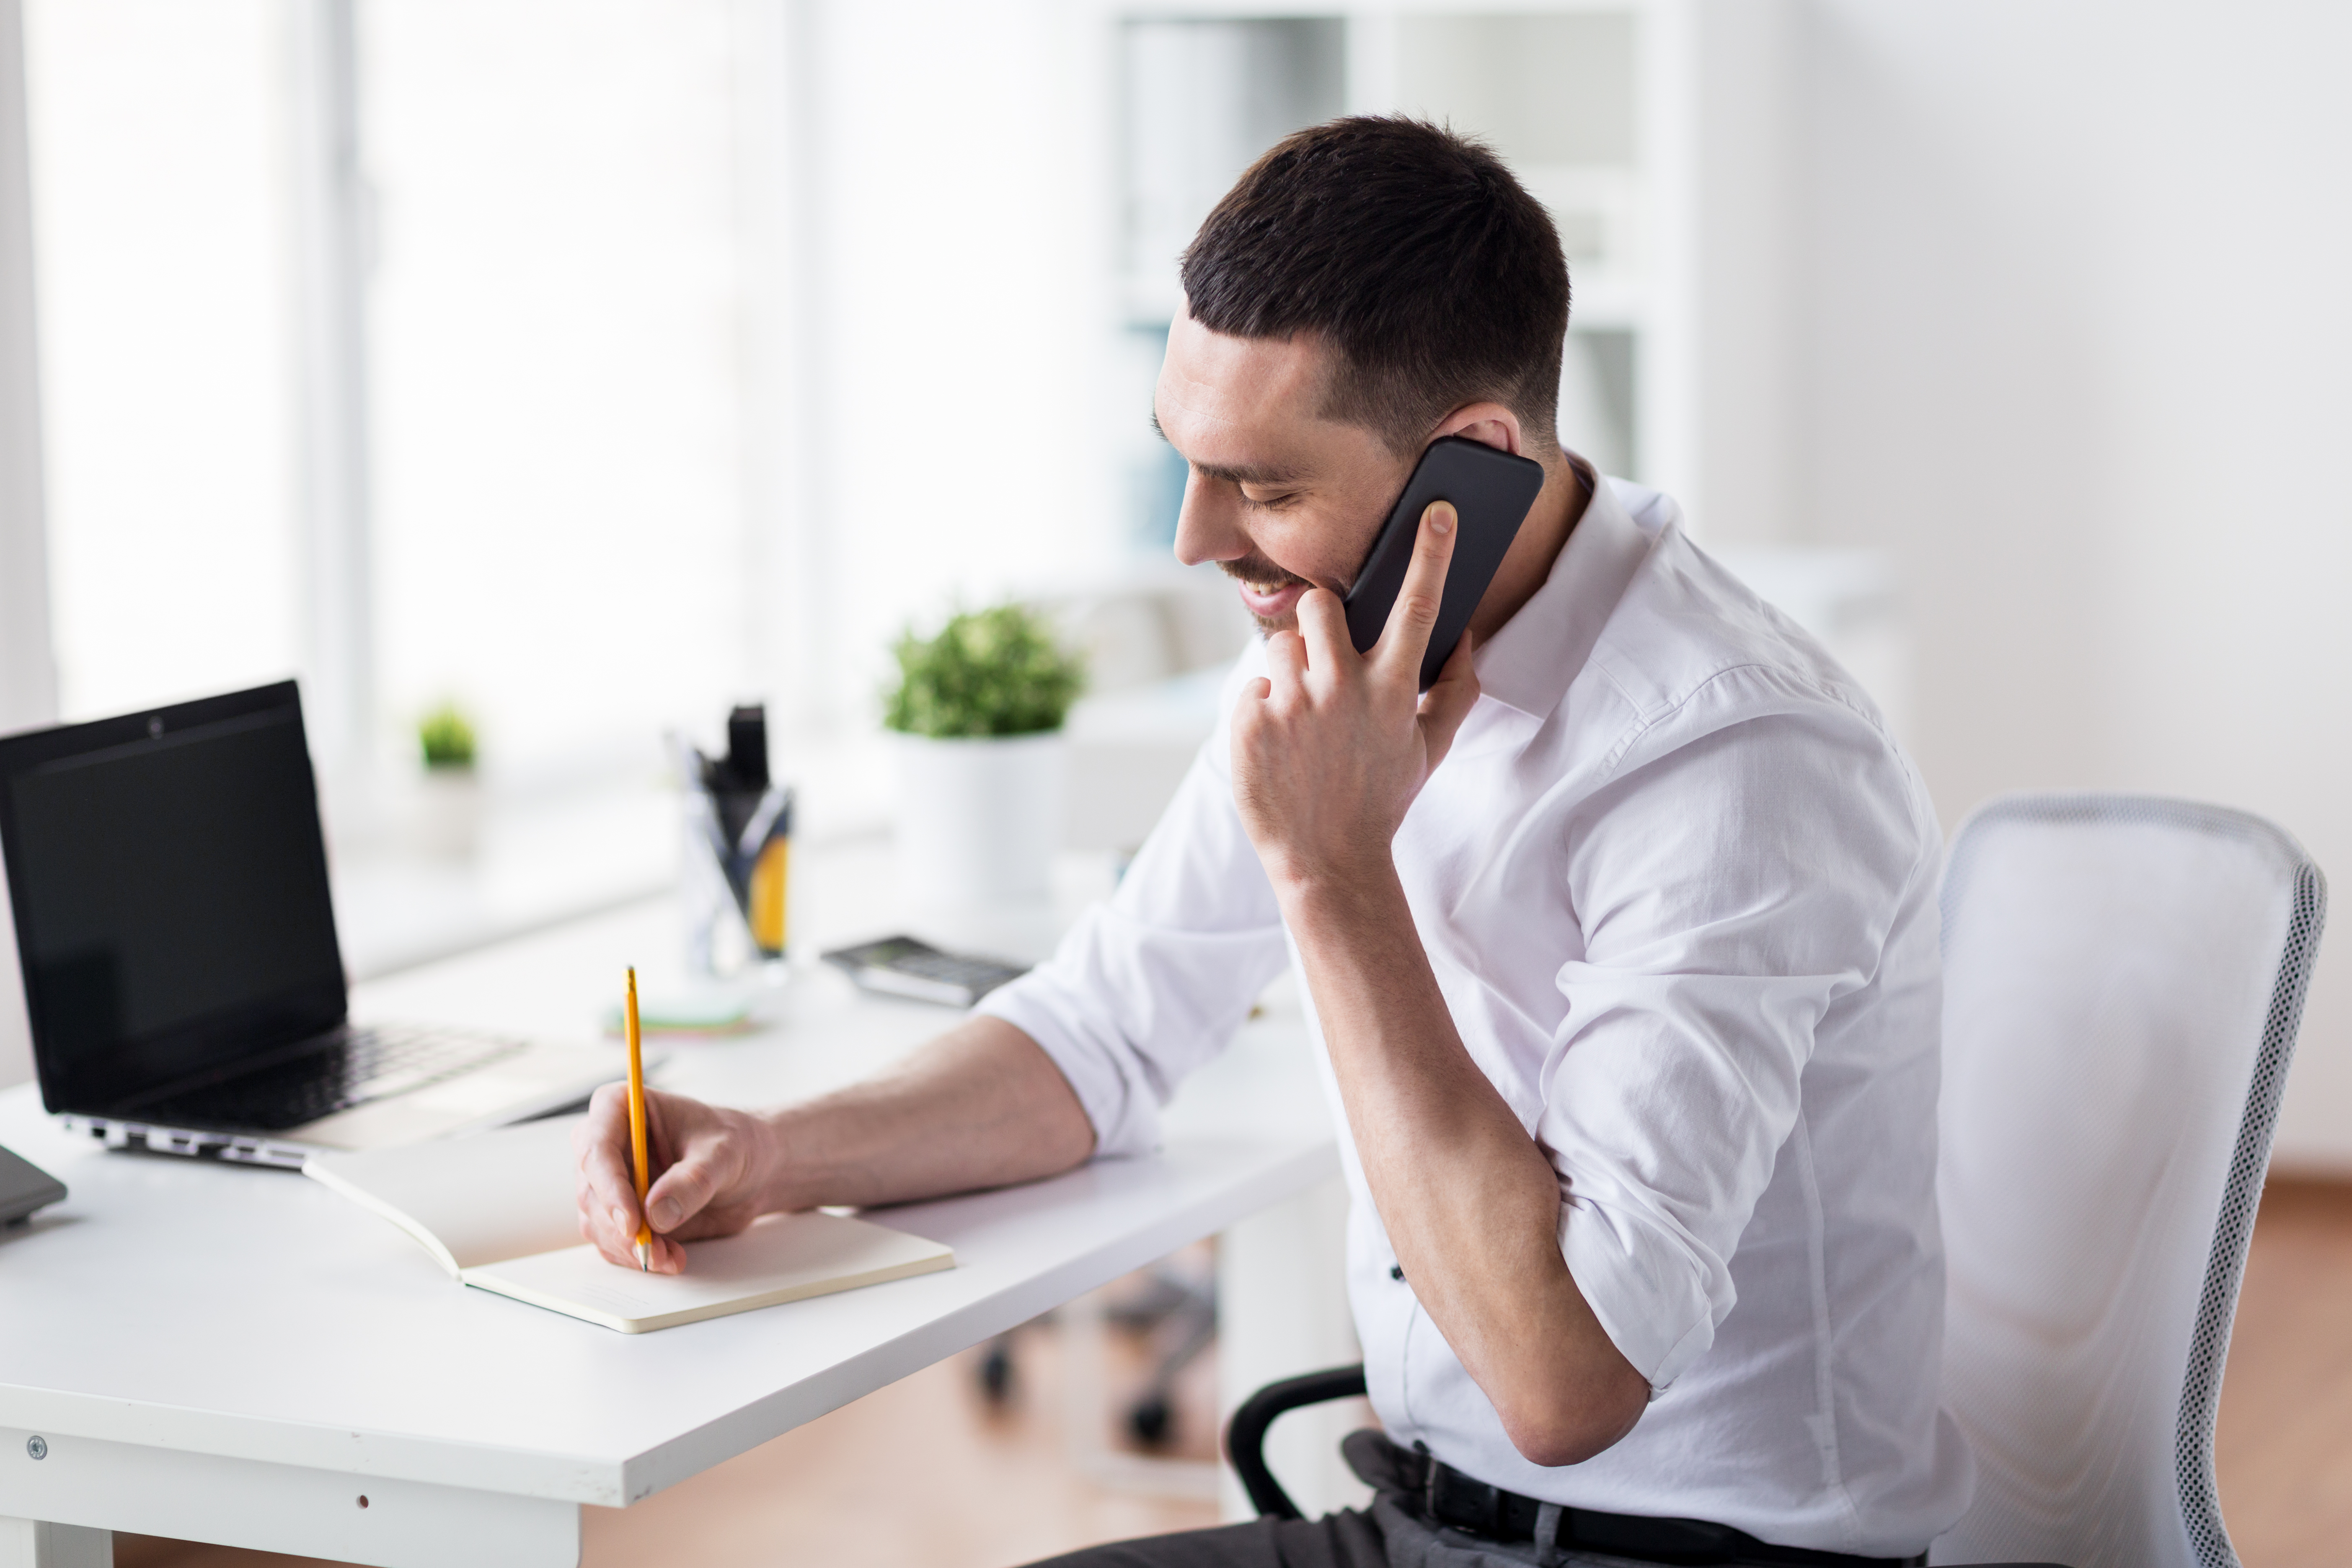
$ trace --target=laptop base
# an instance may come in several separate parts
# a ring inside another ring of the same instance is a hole
[[[501,1126],[549,1115],[583,1104],[597,1087],[625,1077],[625,1057],[614,1047],[515,1043],[513,1048],[440,1081],[401,1089],[298,1126],[271,1130],[220,1125],[192,1125],[153,1113],[63,1112],[58,1118],[65,1128],[116,1149],[299,1171],[312,1153],[388,1147]]]

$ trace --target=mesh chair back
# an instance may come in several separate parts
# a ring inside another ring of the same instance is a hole
[[[1978,1487],[1971,1512],[1935,1549],[1937,1563],[2043,1558],[2082,1568],[2236,1568],[2215,1495],[2211,1455],[2214,1412],[2244,1256],[2324,910],[2325,879],[2293,838],[2258,817],[2186,803],[2105,795],[2043,795],[2000,800],[1974,815],[1957,836],[1943,889],[1946,994],[1939,1190],[1949,1278],[1944,1391],[1977,1456]]]

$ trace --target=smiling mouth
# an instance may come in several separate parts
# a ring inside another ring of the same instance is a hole
[[[1306,580],[1262,558],[1219,563],[1220,569],[1235,581],[1245,592],[1263,598],[1272,598],[1293,587],[1304,588],[1312,585]]]
[[[1224,574],[1234,580],[1244,609],[1258,622],[1262,634],[1290,627],[1297,601],[1313,584],[1260,557],[1218,563]]]

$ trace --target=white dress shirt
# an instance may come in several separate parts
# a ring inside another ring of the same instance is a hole
[[[1404,820],[1392,851],[1421,938],[1465,1047],[1557,1169],[1563,1257],[1603,1328],[1654,1392],[1632,1434],[1584,1464],[1547,1469],[1525,1459],[1403,1279],[1365,1183],[1309,998],[1308,1016],[1350,1186],[1349,1290],[1373,1406],[1389,1434],[1493,1485],[1577,1508],[1713,1520],[1776,1543],[1878,1556],[1916,1553],[1965,1510],[1973,1476],[1963,1439],[1937,1405],[1944,1279],[1934,1184],[1940,996],[1937,901],[1941,837],[1924,786],[1870,701],[1818,645],[1688,542],[1667,498],[1612,479],[1601,485],[1541,588],[1475,658],[1483,694]],[[1108,1156],[1153,1148],[1157,1109],[1187,1072],[1220,1050],[1291,952],[1276,900],[1232,801],[1229,734],[1221,725],[1110,900],[1087,914],[1051,961],[982,1004],[1036,1039],[1069,1079]],[[1227,685],[1228,705],[1265,658],[1253,646]]]

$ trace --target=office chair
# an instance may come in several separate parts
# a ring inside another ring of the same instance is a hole
[[[1943,887],[1946,994],[1939,1187],[1948,1274],[1944,1394],[1976,1452],[1978,1484],[1972,1510],[1938,1545],[1937,1562],[2045,1554],[2086,1568],[2237,1568],[2215,1492],[2211,1442],[2221,1375],[2250,1234],[2325,911],[2325,879],[2291,837],[2256,816],[2189,803],[2109,795],[2037,795],[2000,799],[1973,815],[1957,837]]]
[[[2326,906],[2325,878],[2290,836],[2253,816],[2194,804],[2126,795],[2047,793],[1999,799],[1974,814],[1957,835],[1943,884],[1946,999],[1939,1187],[1948,1279],[1944,1400],[1973,1446],[1979,1479],[1971,1510],[1930,1554],[1939,1565],[2035,1558],[2076,1568],[2238,1568],[2214,1491],[2212,1435],[2221,1373],[2245,1254]],[[1234,1413],[1228,1450],[1251,1500],[1263,1515],[1298,1516],[1262,1458],[1265,1428],[1285,1410],[1365,1391],[1360,1365],[1270,1384]]]

